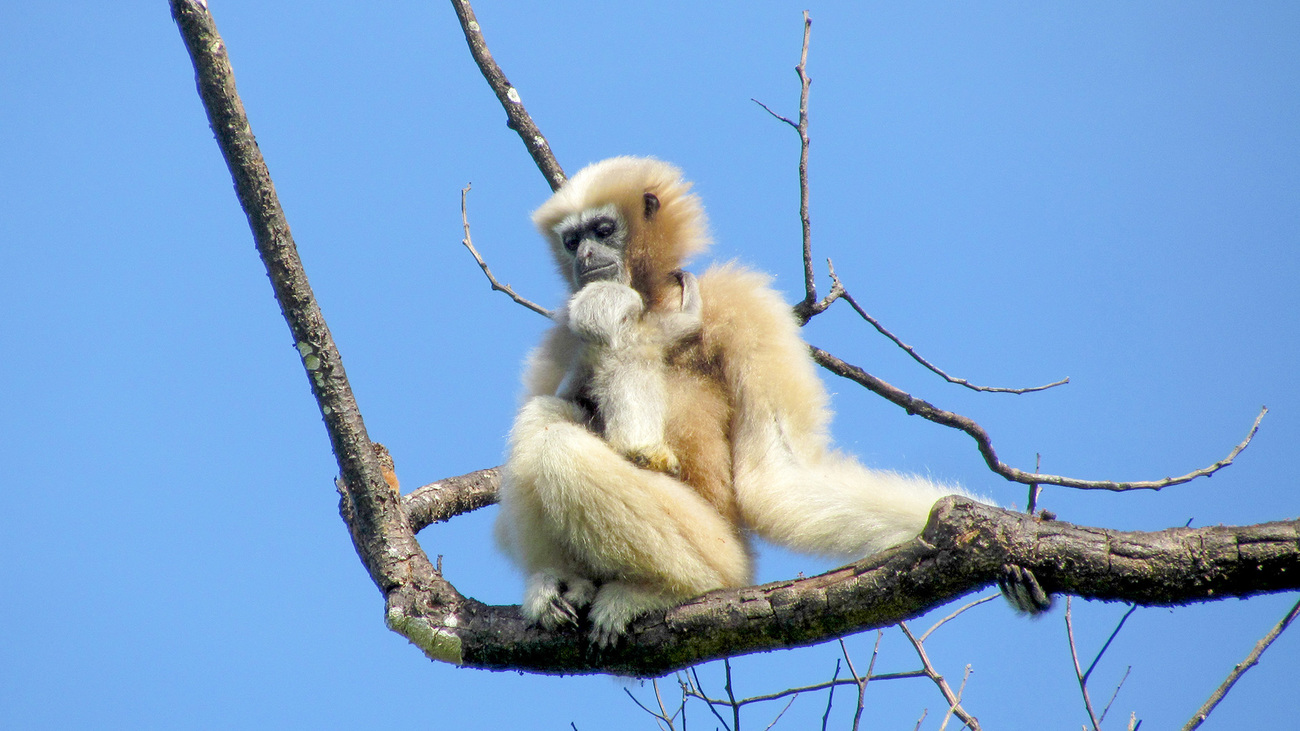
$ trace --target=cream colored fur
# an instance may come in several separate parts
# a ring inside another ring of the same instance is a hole
[[[916,537],[937,498],[961,491],[914,476],[869,469],[829,447],[829,402],[788,305],[770,288],[768,277],[733,265],[714,266],[698,278],[698,305],[684,307],[695,283],[672,274],[685,257],[707,246],[703,210],[676,168],[649,158],[615,158],[583,169],[533,215],[564,273],[572,270],[554,230],[558,221],[591,208],[614,205],[632,230],[627,262],[633,291],[611,281],[576,293],[530,361],[525,376],[526,400],[514,422],[501,490],[498,541],[528,575],[523,612],[548,628],[576,624],[588,604],[592,639],[602,646],[615,641],[634,617],[714,589],[746,585],[752,578],[749,532],[797,550],[856,559]],[[680,461],[678,477],[635,465],[636,443],[657,440]],[[582,390],[595,394],[601,410],[633,426],[598,431],[574,398]],[[657,195],[659,211],[642,215],[644,193]],[[681,312],[698,309],[682,327]]]

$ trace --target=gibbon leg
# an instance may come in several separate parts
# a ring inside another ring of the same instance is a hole
[[[751,420],[736,438],[735,482],[739,507],[747,524],[766,539],[800,551],[844,558],[857,558],[884,550],[916,537],[923,528],[935,501],[948,494],[967,494],[959,488],[938,484],[914,475],[868,469],[849,456],[824,448],[819,440],[791,438],[776,417]]]
[[[723,517],[686,485],[664,474],[637,468],[580,424],[581,415],[573,404],[555,397],[537,396],[525,404],[515,420],[503,486],[500,531],[508,550],[529,572],[529,592],[523,607],[530,617],[543,622],[556,614],[556,596],[573,606],[560,592],[580,578],[599,586],[592,600],[593,639],[605,645],[621,634],[630,619],[654,608],[668,606],[716,588],[746,585],[750,578],[749,554],[743,538]]]

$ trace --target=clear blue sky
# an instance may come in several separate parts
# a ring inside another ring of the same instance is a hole
[[[163,0],[148,2],[3,3],[0,16],[0,400],[0,728],[356,728],[375,718],[408,728],[653,728],[622,692],[645,688],[606,678],[542,678],[434,665],[382,624],[382,605],[337,516],[333,455],[193,86],[193,71]],[[1300,131],[1300,10],[1292,3],[1156,3],[811,5],[813,243],[867,310],[947,371],[986,385],[1035,385],[1069,375],[1071,385],[1035,396],[975,395],[924,372],[839,305],[808,327],[808,339],[921,397],[979,420],[1011,465],[1088,478],[1153,479],[1210,464],[1242,438],[1261,404],[1271,407],[1256,443],[1219,476],[1157,493],[1111,495],[1048,489],[1042,502],[1068,521],[1125,529],[1270,521],[1300,514],[1295,463],[1300,434]],[[459,189],[469,182],[474,240],[502,280],[549,306],[562,289],[526,216],[549,192],[470,59],[449,4],[211,1],[256,133],[373,436],[391,447],[406,488],[499,463],[516,398],[518,364],[547,323],[490,290],[460,243]],[[735,258],[772,273],[793,302],[798,296],[797,138],[749,99],[795,114],[802,6],[783,3],[557,3],[485,4],[477,11],[492,48],[568,171],[613,154],[652,154],[679,164],[698,185],[719,243],[696,264]],[[1180,725],[1293,602],[1294,595],[1136,612],[1097,669],[1093,695],[1104,700],[1128,666],[1133,667],[1106,726],[1121,729],[1133,710],[1151,730]],[[981,606],[931,639],[931,655],[950,679],[972,664],[965,705],[990,728],[1078,728],[1085,720],[1070,666],[1061,610],[1031,623],[997,602]],[[921,421],[846,382],[835,380],[838,442],[868,463],[954,479],[1003,504],[1024,506],[1024,490],[988,473],[968,437]],[[1299,712],[1300,635],[1293,629],[1238,686],[1205,728],[1286,728]],[[491,545],[491,508],[421,534],[461,590],[490,603],[516,603],[521,583]],[[735,663],[741,695],[830,678],[837,646],[751,657]],[[942,699],[926,681],[873,684],[866,695],[873,728],[938,727]],[[1076,603],[1076,631],[1089,659],[1124,610],[1123,606]],[[825,569],[819,562],[765,550],[763,580]],[[825,696],[799,697],[778,729],[819,723]],[[917,666],[895,629],[883,642],[878,671]],[[848,640],[856,662],[865,666],[873,635]],[[832,726],[848,728],[848,693],[838,696]],[[766,706],[744,720],[759,729],[780,709]],[[716,667],[702,675],[721,694]]]

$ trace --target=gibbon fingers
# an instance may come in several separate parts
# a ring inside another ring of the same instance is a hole
[[[744,586],[752,580],[751,533],[799,551],[856,559],[918,536],[936,499],[963,491],[915,476],[870,469],[829,447],[829,403],[790,308],[771,287],[768,276],[731,264],[712,267],[696,279],[678,267],[709,244],[702,207],[677,168],[655,159],[619,157],[590,165],[575,175],[532,215],[573,294],[525,368],[525,399],[512,428],[502,483],[497,535],[502,548],[527,574],[523,613],[546,628],[577,625],[589,605],[590,637],[600,646],[612,645],[636,616],[715,589]]]

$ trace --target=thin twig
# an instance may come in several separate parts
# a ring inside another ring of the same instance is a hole
[[[822,725],[822,731],[826,731],[828,724],[829,716],[832,709],[834,693],[839,674],[841,667],[841,662],[837,659],[834,673],[831,681],[831,685],[828,694],[827,706],[823,716]],[[840,640],[842,647],[843,645],[843,640]]]
[[[786,689],[768,694],[750,697],[735,701],[736,705],[743,706],[756,703],[780,699],[795,694],[825,690],[833,686],[854,685],[858,682],[848,678],[831,681],[827,681],[806,686]],[[924,670],[910,671],[870,675],[869,680],[874,681],[900,680],[927,677]],[[709,697],[704,693],[691,690],[691,696],[710,704],[721,706],[729,706],[733,703],[726,699],[718,699]]]
[[[1182,731],[1190,731],[1199,727],[1245,672],[1257,664],[1263,653],[1300,613],[1300,601],[1298,601],[1278,623],[1255,646],[1242,663],[1236,665],[1225,680],[1207,700],[1184,727]]]
[[[802,259],[806,297],[793,308],[802,323],[806,323],[811,317],[825,310],[842,292],[835,291],[821,302],[817,301],[815,281],[811,250],[811,228],[809,208],[808,162],[809,158],[808,103],[811,80],[807,73],[807,63],[811,26],[809,12],[805,10],[803,14],[804,24],[800,60],[795,70],[800,80],[799,118],[797,123],[777,113],[765,104],[755,99],[751,99],[776,119],[785,123],[796,131],[800,140],[799,180],[800,194],[800,214],[802,241]]]
[[[972,671],[972,666],[968,663],[965,667],[962,681],[956,694],[957,701],[960,702]],[[946,729],[947,724],[954,712],[956,706],[950,706],[947,711],[940,727],[939,731]]]
[[[691,667],[690,672],[693,677],[696,691],[695,695],[705,701],[709,709],[722,725],[724,729],[729,728],[728,724],[718,712],[715,707],[715,702],[703,694],[703,685],[699,680],[697,671],[695,667]],[[725,704],[725,701],[721,701],[717,704]]]
[[[1040,483],[1080,489],[1123,491],[1142,489],[1155,490],[1188,482],[1199,477],[1209,476],[1229,465],[1250,444],[1268,408],[1262,407],[1246,437],[1224,458],[1208,466],[1178,477],[1167,477],[1160,480],[1124,482],[1106,481],[1092,481],[1054,475],[1025,472],[1002,463],[997,456],[988,433],[970,418],[938,408],[928,402],[913,396],[815,346],[810,346],[810,352],[815,362],[835,374],[854,381],[904,409],[927,420],[966,432],[976,440],[979,451],[990,469],[1008,480],[1025,484]]]
[[[926,675],[934,682],[947,702],[951,712],[956,714],[962,721],[974,731],[979,731],[980,727],[977,720],[961,707],[959,698],[955,695],[946,681],[934,668],[930,661],[921,641],[914,636],[908,628],[905,622],[900,622],[898,625],[913,646],[924,667]]]
[[[1070,651],[1077,679],[1085,705],[1085,707],[1093,727],[1093,731],[1100,731],[1100,725],[1092,706],[1087,686],[1087,676],[1081,669],[1072,626],[1072,597],[1067,597],[1067,604],[1065,614],[1065,621]]]
[[[1110,709],[1131,672],[1132,666],[1126,666],[1126,670],[1103,710],[1099,719],[1100,721],[1104,721]]]
[[[940,620],[926,631],[921,637],[919,641],[923,642],[935,631],[948,622],[954,619],[966,611],[976,606],[996,599],[1000,595],[994,594],[971,602],[958,609]]]
[[[725,684],[724,688],[727,694],[733,713],[733,722],[732,731],[740,731],[740,705],[736,703],[733,691],[732,682],[732,675],[729,662],[729,658],[724,658],[725,680]]]
[[[1040,486],[1036,483],[1030,483],[1029,488],[1026,513],[1032,515],[1036,509]],[[1041,472],[1041,453],[1036,453],[1035,466],[1035,473]]]
[[[800,211],[805,288],[804,309],[810,308],[816,300],[816,290],[811,255],[811,229],[809,208],[808,159],[809,147],[808,124],[808,103],[811,80],[806,71],[811,25],[809,13],[806,9],[803,13],[804,29],[800,61],[795,69],[801,84],[798,131],[801,144],[799,168],[800,194]]]
[[[1126,622],[1129,617],[1135,612],[1138,607],[1134,603],[1122,617],[1083,675],[1085,681],[1088,679],[1098,663]]]
[[[951,376],[918,354],[914,348],[903,341],[886,328],[875,318],[865,311],[841,284],[842,296],[864,320],[873,326],[876,330],[894,343],[925,368],[938,375],[950,383],[963,386],[972,390],[984,392],[1022,394],[1041,391],[1069,383],[1068,377],[1049,384],[1034,387],[1020,388],[991,387],[974,385],[965,379]],[[832,268],[831,273],[833,281],[840,283]]]
[[[497,97],[508,117],[507,126],[518,133],[536,164],[554,191],[562,186],[566,178],[547,141],[524,107],[517,89],[511,85],[503,72],[493,59],[468,0],[451,0],[469,48],[475,62]]]
[[[471,189],[471,185],[467,184],[461,191],[461,205],[464,236],[462,242],[474,258],[489,281],[492,289],[506,293],[517,303],[529,309],[550,319],[552,315],[550,311],[516,294],[509,284],[503,285],[496,280],[489,267],[474,246],[472,242],[466,204],[467,194]]]
[[[666,722],[670,730],[674,728],[671,720],[667,716],[666,712],[662,713],[657,713],[640,702],[632,692],[627,688],[622,689],[636,705],[648,714],[660,721]],[[662,702],[660,702],[661,709],[662,711]],[[656,696],[658,695],[656,685]]]
[[[857,702],[852,729],[854,731],[858,730],[865,703],[865,690],[872,677],[875,663],[878,657],[879,648],[883,635],[883,630],[877,630],[877,635],[867,673],[864,677],[859,678],[847,650],[845,642],[841,639],[840,644],[843,656],[850,669],[853,678],[857,686],[858,692]]]
[[[791,697],[789,701],[771,722],[765,727],[765,731],[769,731],[780,719],[798,697],[798,692]]]

